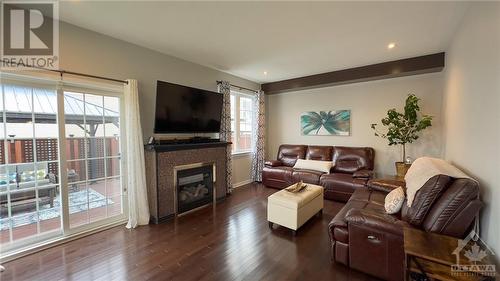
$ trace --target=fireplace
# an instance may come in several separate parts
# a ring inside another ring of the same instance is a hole
[[[187,212],[210,204],[214,202],[214,164],[207,164],[199,163],[195,164],[175,167],[176,183],[176,213],[179,215]]]
[[[173,145],[169,144],[161,145],[156,144],[152,145],[146,145],[145,149],[146,171],[146,175],[148,190],[148,200],[151,217],[151,222],[156,224],[167,221],[176,217],[179,213],[177,198],[178,189],[177,172],[187,169],[196,168],[207,165],[213,169],[213,180],[212,191],[214,199],[214,204],[225,199],[227,194],[227,154],[231,149],[230,143],[225,142],[218,143],[196,144],[179,144]]]

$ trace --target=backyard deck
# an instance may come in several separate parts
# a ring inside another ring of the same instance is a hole
[[[121,189],[119,179],[112,181],[108,181],[106,185],[102,182],[91,184],[87,187],[100,194],[105,202],[107,197],[107,203],[100,207],[93,207],[91,206],[89,210],[84,210],[70,214],[70,227],[75,227],[101,220],[107,217],[118,215],[122,212],[121,199]],[[43,233],[56,230],[61,228],[61,219],[60,215],[57,217],[39,221],[39,232],[37,222],[12,228],[12,240],[14,241],[35,235],[38,233]],[[9,229],[0,230],[0,243],[3,245],[9,243],[10,238]],[[78,189],[81,191],[85,192],[86,187]],[[19,214],[15,216],[22,216],[23,212]]]

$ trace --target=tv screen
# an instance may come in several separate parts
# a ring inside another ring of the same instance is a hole
[[[223,98],[222,94],[214,92],[175,84],[161,81],[157,81],[156,113],[155,114],[155,133],[210,133],[219,132]]]

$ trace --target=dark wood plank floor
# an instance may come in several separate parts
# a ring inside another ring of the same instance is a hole
[[[277,191],[258,184],[252,184],[239,188],[230,196],[214,208],[207,208],[164,224],[144,226],[134,230],[128,230],[123,226],[117,227],[89,236],[4,264],[6,271],[0,274],[0,280],[210,280],[373,280],[369,277],[341,265],[331,264],[329,256],[329,240],[327,230],[328,223],[339,210],[342,204],[326,200],[322,217],[315,217],[303,226],[294,238],[289,230],[282,228],[270,230],[266,218],[266,210],[267,196]]]

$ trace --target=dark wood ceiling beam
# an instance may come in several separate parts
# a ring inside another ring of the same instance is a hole
[[[361,82],[384,79],[435,72],[439,72],[445,67],[445,52],[404,59],[342,70],[290,79],[274,82],[266,83],[262,85],[262,89],[267,94],[274,94],[293,91],[344,84]]]

